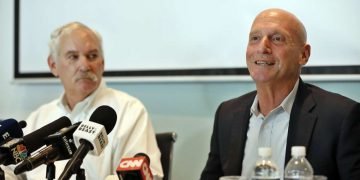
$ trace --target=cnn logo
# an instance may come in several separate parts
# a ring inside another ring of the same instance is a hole
[[[123,159],[120,163],[118,167],[118,170],[121,169],[124,171],[133,171],[139,173],[138,175],[140,175],[142,180],[153,180],[152,174],[148,164],[145,158],[146,157],[134,157],[136,158]]]
[[[134,160],[129,160],[123,161],[118,165],[122,168],[132,168],[141,167],[142,164],[144,160],[142,159],[132,159]]]

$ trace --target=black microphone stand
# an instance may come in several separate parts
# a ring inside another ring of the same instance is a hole
[[[76,180],[85,180],[86,179],[85,176],[86,178],[85,174],[85,170],[81,168],[78,168],[76,176]]]
[[[5,174],[2,168],[0,166],[0,180],[5,180]]]
[[[64,170],[63,171],[59,178],[59,180],[68,180],[72,175],[76,173],[79,178],[82,178],[82,174],[86,174],[81,172],[84,170],[79,167],[82,165],[84,157],[86,156],[87,152],[89,152],[92,147],[93,146],[79,146],[79,147],[72,157],[67,163]]]
[[[46,174],[46,178],[47,180],[51,180],[55,179],[56,167],[53,162],[52,163],[48,163],[47,165]],[[79,167],[75,167],[77,168],[76,176],[76,180],[86,180],[85,175],[85,170]],[[4,172],[0,167],[0,180],[6,180],[2,177],[4,177]]]
[[[47,164],[46,173],[46,177],[48,180],[52,180],[55,179],[56,168],[53,162]]]
[[[73,166],[72,170],[68,172],[66,176],[60,176],[59,179],[64,180],[62,179],[66,180],[70,179],[70,177],[74,174],[76,174],[76,180],[86,180],[85,171],[82,167],[81,169],[80,166],[82,163],[82,161],[78,161],[78,163],[74,166]]]

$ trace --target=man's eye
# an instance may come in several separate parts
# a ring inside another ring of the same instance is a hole
[[[70,56],[69,54],[67,58],[71,60],[77,60],[78,59],[78,55],[72,54]]]
[[[280,35],[275,35],[272,37],[272,41],[277,43],[285,41],[284,40],[284,38]]]
[[[94,54],[89,54],[88,57],[88,59],[93,60],[98,58],[98,54],[96,53],[92,53]]]
[[[258,36],[250,36],[249,41],[254,42],[252,41],[257,41],[261,38]]]

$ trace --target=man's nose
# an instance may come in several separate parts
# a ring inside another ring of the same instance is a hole
[[[79,69],[82,71],[88,71],[90,68],[90,62],[86,56],[80,56],[79,63]]]
[[[259,44],[259,48],[258,49],[259,53],[264,53],[266,54],[271,53],[271,42],[269,38],[265,36],[261,39],[261,40]]]

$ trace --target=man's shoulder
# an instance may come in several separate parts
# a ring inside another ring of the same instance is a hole
[[[117,89],[109,87],[108,87],[102,91],[102,94],[105,95],[117,97],[130,100],[138,100],[137,98],[124,91]]]
[[[338,93],[329,91],[315,85],[307,83],[305,83],[306,88],[311,92],[313,98],[317,100],[315,101],[321,102],[325,101],[326,102],[330,101],[331,102],[341,102],[353,104],[357,104],[358,102],[350,98]]]
[[[241,103],[250,102],[252,103],[256,95],[256,91],[252,91],[250,92],[249,92],[245,94],[238,97],[227,100],[222,103],[224,103],[228,104]]]
[[[59,100],[57,99],[55,99],[51,101],[41,105],[36,109],[30,113],[33,114],[37,114],[41,113],[40,114],[44,112],[49,113],[51,113],[54,109],[58,109],[56,107],[58,106]]]
[[[60,117],[61,117],[60,114],[58,106],[58,100],[53,100],[53,101],[46,103],[42,105],[30,113],[28,117],[26,118],[27,126],[24,132],[30,133],[31,132],[34,130],[39,128],[50,122],[55,120]]]
[[[234,110],[245,109],[250,109],[250,107],[253,102],[256,95],[256,91],[252,91],[250,92],[245,94],[238,97],[227,100],[222,102],[220,106],[224,109]]]
[[[123,91],[117,89],[111,88],[108,87],[101,92],[96,99],[97,103],[114,104],[124,106],[132,105],[143,106],[143,104],[140,99]]]

